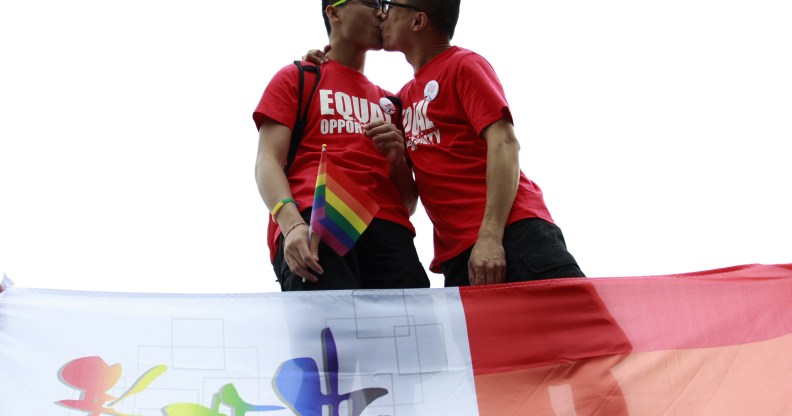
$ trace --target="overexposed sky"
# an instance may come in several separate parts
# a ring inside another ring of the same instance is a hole
[[[265,242],[267,211],[256,190],[253,171],[258,136],[250,116],[272,74],[326,40],[318,0],[285,2],[234,0],[227,2],[168,0],[127,2],[30,0],[4,4],[0,10],[0,233],[0,268],[19,286],[90,290],[176,292],[260,292],[277,290]],[[648,275],[688,272],[751,263],[792,263],[792,166],[789,149],[792,136],[792,5],[787,1],[603,1],[529,2],[465,0],[453,44],[477,51],[492,63],[502,81],[514,115],[522,170],[543,188],[548,205],[585,273],[593,277]],[[395,92],[411,77],[412,71],[400,53],[371,52],[366,71],[372,81]],[[418,231],[416,243],[425,266],[431,258],[431,226],[422,211],[413,217]],[[442,276],[430,274],[434,288],[442,286]]]

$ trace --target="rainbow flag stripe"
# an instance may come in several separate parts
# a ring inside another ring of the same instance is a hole
[[[312,231],[316,234],[339,255],[345,255],[351,248],[370,223],[380,208],[368,195],[355,195],[354,191],[359,187],[340,170],[328,160],[326,146],[323,145],[316,185],[312,214],[310,223]]]

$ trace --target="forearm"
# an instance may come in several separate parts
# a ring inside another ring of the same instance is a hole
[[[404,157],[402,157],[395,161],[389,161],[389,175],[399,192],[402,200],[411,215],[415,212],[417,206],[418,196],[417,186],[414,180],[411,168]]]
[[[502,241],[504,231],[518,188],[520,171],[518,155],[519,151],[519,145],[513,135],[506,135],[502,137],[496,137],[488,140],[486,182],[487,186],[485,211],[479,231],[479,239],[486,238],[491,238],[497,241]]]
[[[292,194],[287,180],[281,166],[269,155],[259,155],[256,164],[256,180],[259,192],[269,212],[272,212],[278,203],[285,199],[292,198]],[[295,203],[287,203],[282,206],[277,213],[275,220],[282,229],[286,229],[299,222],[304,222]]]
[[[417,205],[418,195],[417,187],[413,177],[412,169],[406,157],[406,150],[402,132],[393,123],[386,123],[382,121],[375,121],[365,125],[366,135],[371,138],[374,146],[386,159],[390,178],[395,185],[400,195],[402,201],[412,215],[414,213]]]
[[[291,190],[283,167],[285,163],[290,135],[290,130],[284,126],[271,123],[265,123],[260,130],[259,147],[257,154],[255,168],[255,178],[259,192],[269,212],[272,212],[279,202],[285,199],[292,198]],[[287,203],[280,208],[275,219],[282,229],[286,229],[299,222],[303,222],[296,205],[292,203]]]

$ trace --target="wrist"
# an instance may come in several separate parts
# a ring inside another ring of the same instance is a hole
[[[307,226],[307,223],[303,222],[297,222],[283,232],[284,240],[285,241],[289,234],[296,229],[301,226]]]
[[[277,221],[277,216],[281,211],[286,204],[293,203],[297,209],[300,205],[296,202],[294,198],[288,197],[290,198],[285,198],[277,203],[272,210],[271,213],[273,220]]]
[[[492,227],[485,227],[483,224],[478,233],[477,239],[480,241],[491,241],[501,243],[503,239],[504,232],[504,228]]]
[[[392,152],[386,157],[387,163],[388,171],[400,173],[401,172],[410,171],[410,166],[405,153],[401,152]]]

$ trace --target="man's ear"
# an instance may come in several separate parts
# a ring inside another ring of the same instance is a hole
[[[412,27],[413,31],[417,32],[423,30],[428,26],[429,20],[428,15],[423,12],[418,12],[415,16]]]
[[[336,8],[330,5],[327,5],[325,9],[325,13],[327,16],[329,21],[333,21],[338,19],[338,15],[337,10]]]

